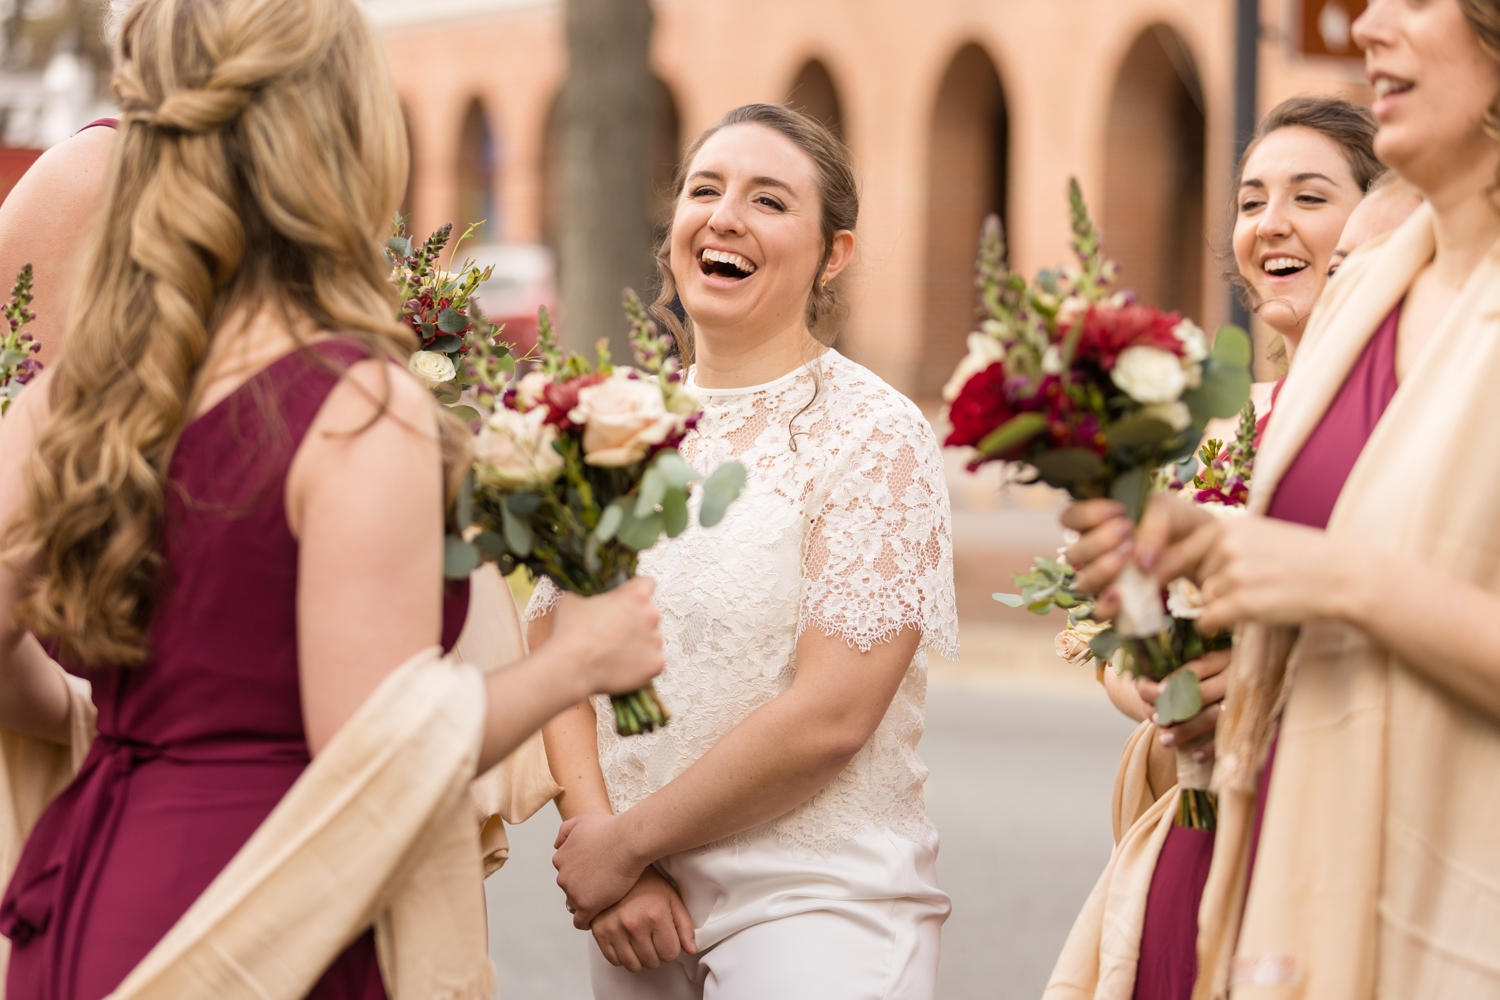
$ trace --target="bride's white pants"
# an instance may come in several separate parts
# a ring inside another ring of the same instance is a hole
[[[831,855],[809,855],[782,846],[771,833],[758,835],[749,843],[681,854],[664,860],[662,866],[678,886],[695,924],[699,954],[635,974],[609,964],[589,938],[591,982],[597,1000],[934,1000],[941,928],[952,907],[948,896],[936,887],[937,837],[918,843],[888,833],[872,832],[858,836]]]

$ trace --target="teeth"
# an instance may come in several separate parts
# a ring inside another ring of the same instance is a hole
[[[1392,93],[1400,92],[1410,88],[1411,83],[1381,76],[1374,83],[1373,88],[1377,98],[1386,96]]]
[[[701,259],[705,262],[715,262],[729,264],[748,274],[753,273],[756,269],[755,265],[739,255],[731,252],[719,251],[711,249],[706,249],[702,252]]]
[[[1286,257],[1268,259],[1263,265],[1263,270],[1270,272],[1297,270],[1308,266],[1307,262],[1296,258]]]

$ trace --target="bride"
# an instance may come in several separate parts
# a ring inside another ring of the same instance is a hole
[[[957,648],[948,499],[936,436],[916,407],[868,371],[825,346],[838,331],[837,280],[854,256],[858,187],[846,149],[816,122],[779,106],[751,105],[731,111],[690,146],[678,184],[674,221],[657,254],[664,285],[656,310],[683,346],[691,390],[706,402],[703,420],[683,444],[683,455],[700,469],[737,459],[750,471],[746,491],[714,529],[690,528],[671,545],[641,554],[640,571],[655,578],[669,663],[657,687],[675,718],[649,736],[617,737],[607,712],[585,702],[549,723],[545,733],[563,817],[555,863],[577,926],[592,929],[591,977],[598,998],[920,998],[934,995],[941,926],[951,908],[934,875],[938,838],[924,811],[925,768],[915,752],[923,727],[927,646],[953,658]],[[543,582],[528,609],[534,646],[553,632],[556,589]],[[680,325],[665,306],[677,295],[688,319]]]

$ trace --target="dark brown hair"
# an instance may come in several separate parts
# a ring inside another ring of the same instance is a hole
[[[694,158],[711,136],[726,128],[746,124],[761,125],[787,138],[813,160],[818,186],[823,256],[816,273],[811,276],[805,317],[809,331],[821,344],[832,345],[847,315],[847,305],[840,299],[840,280],[821,281],[832,251],[835,234],[842,230],[854,231],[859,213],[859,192],[851,155],[844,143],[816,119],[781,105],[753,104],[734,108],[693,140],[684,153],[670,191],[673,204],[681,196]],[[677,293],[669,261],[673,227],[669,224],[654,251],[661,286],[650,312],[673,334],[685,365],[692,362],[693,334],[692,319],[672,310]]]

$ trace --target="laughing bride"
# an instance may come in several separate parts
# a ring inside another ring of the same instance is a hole
[[[825,346],[838,330],[837,278],[854,256],[858,188],[846,149],[820,124],[779,106],[751,105],[730,112],[689,147],[678,183],[674,222],[657,255],[664,286],[656,311],[683,344],[690,389],[705,401],[704,417],[681,450],[700,469],[735,458],[750,470],[745,493],[715,528],[691,527],[673,544],[641,554],[640,571],[655,578],[669,663],[657,686],[675,718],[648,736],[617,737],[607,711],[585,702],[554,720],[545,732],[554,775],[564,789],[556,866],[577,926],[592,928],[591,975],[596,998],[699,998],[765,998],[929,998],[934,995],[941,926],[951,907],[934,874],[938,839],[923,807],[926,770],[915,751],[923,729],[927,647],[953,659],[957,650],[949,505],[937,440],[918,409],[870,372]],[[549,635],[556,590],[544,581],[528,610],[533,643]],[[688,318],[680,325],[664,307],[677,295]]]

